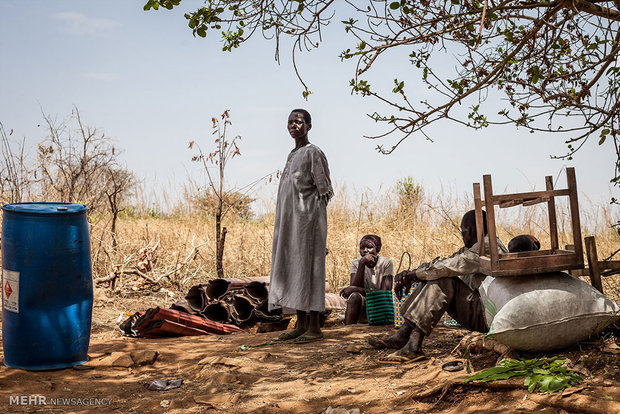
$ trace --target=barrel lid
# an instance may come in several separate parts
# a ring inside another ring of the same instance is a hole
[[[16,203],[3,205],[2,210],[9,212],[33,213],[40,214],[63,214],[80,213],[86,211],[88,207],[86,205],[74,203],[48,202],[28,202],[24,203]]]

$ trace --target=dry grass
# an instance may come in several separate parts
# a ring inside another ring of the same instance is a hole
[[[404,251],[411,253],[412,267],[441,255],[448,255],[462,246],[459,228],[460,216],[472,206],[471,200],[443,194],[431,196],[423,195],[413,203],[405,205],[396,192],[387,191],[382,194],[364,194],[357,206],[347,202],[346,190],[332,201],[328,209],[328,248],[330,252],[326,259],[327,278],[334,290],[349,284],[349,264],[358,254],[358,242],[362,235],[372,233],[380,235],[383,241],[382,255],[393,258],[396,269]],[[185,212],[166,217],[159,215],[123,216],[118,225],[119,248],[112,250],[108,220],[104,217],[92,222],[92,247],[94,277],[102,277],[121,267],[126,270],[133,269],[141,259],[140,250],[159,241],[148,276],[155,279],[164,274],[169,274],[160,284],[181,291],[196,283],[216,278],[214,217],[193,213],[186,205],[176,210]],[[224,258],[224,269],[227,277],[263,276],[269,274],[274,214],[269,213],[256,220],[229,217],[226,224],[228,228]],[[505,244],[516,234],[530,233],[540,239],[543,249],[549,246],[547,211],[543,204],[537,207],[515,208],[498,212],[499,227],[498,234]],[[620,247],[620,236],[609,224],[618,221],[608,206],[582,205],[582,234],[596,236],[599,258],[603,259]],[[567,206],[560,204],[558,208],[559,236],[561,246],[573,242]],[[605,292],[617,301],[620,297],[620,277],[604,279]],[[123,276],[115,288],[120,293],[135,285],[138,276]],[[409,268],[408,258],[404,257],[401,270]]]

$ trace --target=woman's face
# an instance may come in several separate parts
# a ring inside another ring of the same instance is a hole
[[[304,118],[302,113],[294,112],[289,115],[287,127],[288,131],[292,138],[297,139],[306,136],[311,127],[310,125],[305,122]]]
[[[361,256],[365,256],[366,254],[370,254],[376,256],[377,254],[376,248],[373,243],[370,242],[366,240],[365,240],[360,243],[360,254]]]

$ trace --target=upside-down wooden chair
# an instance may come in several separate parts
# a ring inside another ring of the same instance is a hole
[[[594,236],[584,237],[588,266],[583,269],[578,269],[570,272],[574,276],[589,276],[592,285],[604,295],[604,292],[602,282],[602,277],[607,277],[620,274],[620,260],[599,260]]]
[[[536,274],[574,269],[583,269],[584,265],[576,181],[574,167],[566,168],[567,188],[563,189],[553,189],[553,178],[549,176],[545,177],[546,185],[546,190],[511,194],[493,194],[491,175],[483,175],[484,193],[484,201],[481,197],[480,183],[473,184],[478,242],[480,250],[480,264],[482,273],[493,276],[512,276]],[[549,231],[551,244],[550,249],[526,252],[508,253],[499,253],[497,249],[497,243],[495,217],[495,207],[506,208],[519,205],[530,206],[541,203],[546,203],[548,208],[549,224]],[[573,238],[573,249],[559,249],[558,238],[555,198],[560,196],[568,196]],[[490,255],[486,255],[485,251],[482,212],[483,205],[486,209],[489,247]]]

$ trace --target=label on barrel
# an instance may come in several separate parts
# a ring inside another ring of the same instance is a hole
[[[9,311],[19,313],[19,272],[9,270],[5,269],[2,269],[2,282],[3,308]]]

